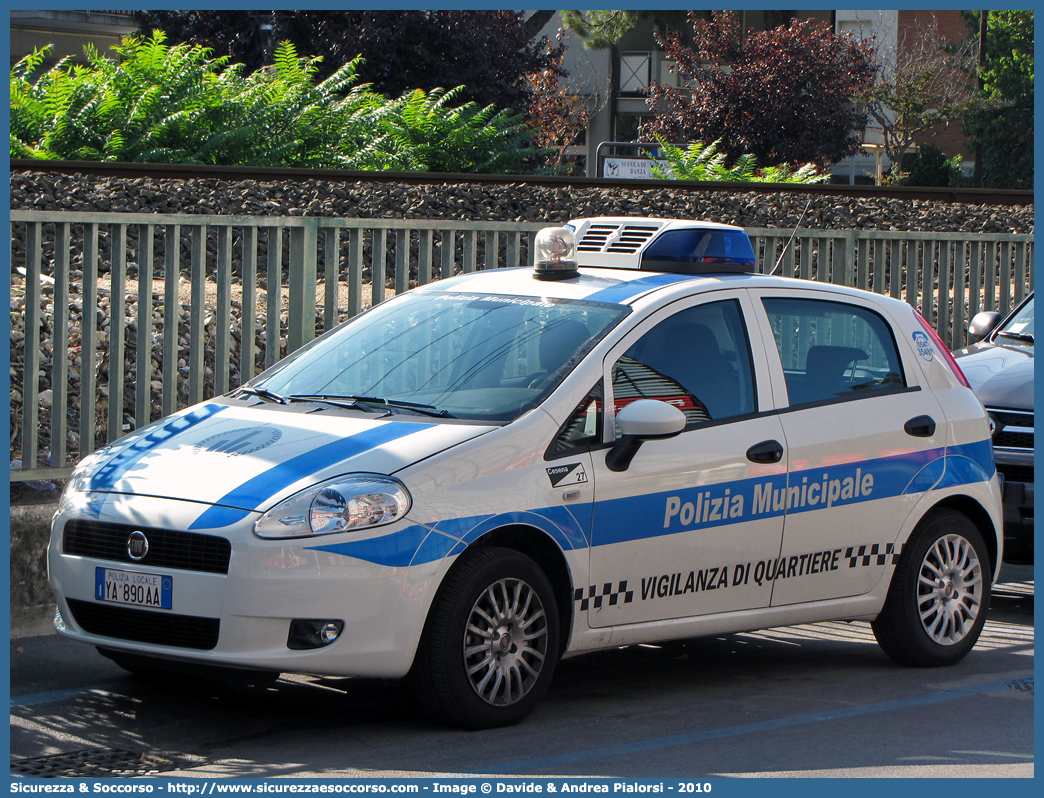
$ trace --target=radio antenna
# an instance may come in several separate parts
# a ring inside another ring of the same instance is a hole
[[[797,232],[801,225],[803,218],[811,203],[811,196],[810,196],[796,226],[792,235],[783,249],[770,275],[771,276],[776,274],[786,252],[792,244]]]

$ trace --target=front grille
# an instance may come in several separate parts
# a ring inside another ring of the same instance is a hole
[[[994,409],[990,408],[989,412],[995,423],[995,429],[992,440],[994,446],[998,448],[1017,449],[1032,451],[1034,446],[1033,419],[1033,413]]]
[[[141,610],[73,599],[68,599],[69,608],[76,623],[86,632],[113,638],[153,644],[211,651],[217,644],[221,619],[190,616]]]
[[[1032,484],[1034,479],[1034,466],[1023,466],[1004,464],[996,464],[997,471],[1003,475],[1005,482],[1019,482]]]
[[[156,568],[164,568],[222,574],[228,573],[232,545],[226,539],[209,535],[93,521],[73,520],[64,528],[63,553]],[[127,552],[127,538],[133,531],[141,531],[149,539],[149,550],[142,560],[133,560]]]
[[[993,442],[995,447],[1002,448],[1009,448],[1031,450],[1033,449],[1034,437],[1032,432],[1027,432],[1019,430],[1015,431],[1006,428],[994,435]]]

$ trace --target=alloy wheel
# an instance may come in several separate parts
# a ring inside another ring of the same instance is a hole
[[[971,630],[982,607],[983,579],[981,563],[972,544],[960,534],[942,535],[926,552],[920,568],[918,584],[918,612],[925,631],[932,640],[941,645],[953,645],[962,640]]]
[[[469,682],[476,693],[483,701],[494,706],[508,706],[521,700],[535,685],[544,665],[548,642],[548,626],[544,608],[536,591],[526,581],[506,577],[491,584],[482,592],[469,613],[464,642],[464,661]]]

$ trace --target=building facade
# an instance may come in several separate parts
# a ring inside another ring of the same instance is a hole
[[[45,10],[9,10],[9,17],[11,66],[36,49],[42,49],[50,44],[53,48],[42,67],[45,71],[64,57],[71,57],[79,62],[84,62],[84,47],[91,43],[104,55],[125,36],[135,32],[139,28],[133,17],[133,11]]]
[[[644,91],[652,80],[678,87],[678,79],[664,50],[655,42],[654,27],[664,31],[676,30],[684,37],[691,35],[691,27],[679,12],[653,12],[629,31],[615,47],[598,50],[586,50],[580,38],[565,30],[567,90],[583,97],[590,115],[585,139],[576,142],[569,152],[582,161],[588,176],[597,176],[606,167],[599,157],[599,144],[611,142],[636,142],[641,123],[652,115]],[[780,15],[829,22],[837,32],[848,32],[860,38],[874,38],[881,67],[886,68],[919,32],[930,29],[948,43],[967,38],[968,32],[957,10],[914,11],[902,10],[810,10],[787,12],[748,10],[739,12],[742,30],[762,31],[786,22]],[[832,166],[832,181],[844,183],[874,183],[878,170],[887,171],[891,164],[880,148],[883,140],[879,126],[871,118],[862,136],[868,146],[861,152]],[[972,162],[965,139],[958,130],[959,125],[929,131],[923,139],[939,146],[948,157],[962,155],[966,172],[971,172]],[[562,26],[557,13],[541,32],[552,39]],[[638,157],[639,149],[601,147],[602,156],[616,152]]]

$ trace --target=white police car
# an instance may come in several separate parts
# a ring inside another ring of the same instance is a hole
[[[519,722],[535,707],[562,656],[629,644],[833,619],[870,619],[883,650],[899,661],[920,665],[952,664],[966,655],[979,636],[1002,554],[1001,505],[986,414],[940,340],[906,303],[847,288],[755,274],[750,242],[740,228],[701,222],[609,218],[580,220],[539,234],[537,268],[468,273],[399,295],[316,340],[242,388],[156,422],[83,460],[69,483],[53,525],[48,561],[61,635],[91,643],[127,669],[208,665],[256,671],[406,678],[430,711],[451,723],[478,728]]]

